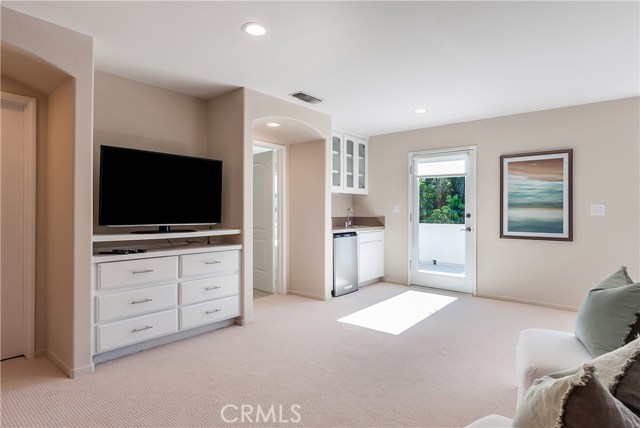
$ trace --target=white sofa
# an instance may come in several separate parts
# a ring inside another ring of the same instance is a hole
[[[518,340],[516,350],[516,375],[518,391],[518,403],[535,380],[549,374],[579,366],[585,362],[593,359],[594,357],[574,334],[555,330],[534,328],[521,331]]]
[[[512,419],[505,417],[500,415],[492,414],[475,421],[464,428],[510,428],[512,425]]]
[[[584,362],[592,360],[593,356],[573,333],[547,329],[532,328],[521,331],[516,348],[516,370],[518,403],[532,384],[537,379],[550,374],[582,365]],[[467,428],[496,428],[511,427],[512,420],[504,416],[492,414],[467,425]]]

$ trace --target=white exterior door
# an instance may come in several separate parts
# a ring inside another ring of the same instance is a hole
[[[275,212],[274,201],[274,151],[270,150],[262,153],[254,154],[253,177],[254,206],[253,211],[254,222],[253,229],[253,246],[254,250],[253,265],[253,285],[256,289],[271,293],[275,293],[274,250],[274,216]]]
[[[32,359],[34,345],[35,265],[35,99],[2,93],[1,109],[0,180],[1,193],[0,212],[1,244],[0,250],[1,324],[1,359],[23,355]]]
[[[471,294],[475,294],[476,270],[476,147],[465,148],[415,153],[410,154],[410,183],[411,201],[410,234],[411,256],[409,270],[411,284],[443,289]]]

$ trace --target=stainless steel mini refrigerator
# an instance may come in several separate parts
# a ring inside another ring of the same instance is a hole
[[[333,235],[333,264],[334,268],[333,275],[333,288],[332,295],[335,297],[350,293],[358,290],[358,271],[357,248],[357,236],[355,232],[346,232],[344,233],[337,233]]]

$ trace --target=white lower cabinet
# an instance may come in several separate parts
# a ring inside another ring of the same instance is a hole
[[[105,351],[176,332],[178,331],[178,318],[177,309],[159,312],[124,320],[97,326],[97,352]]]
[[[180,285],[180,304],[183,305],[230,296],[238,294],[238,290],[239,278],[237,272],[236,274],[219,276],[181,282]]]
[[[223,246],[215,250],[208,249],[200,251],[189,250],[183,255],[176,249],[171,256],[150,256],[144,253],[119,258],[111,256],[103,262],[99,256],[94,258],[95,273],[94,306],[95,329],[94,354],[110,351],[137,343],[176,333],[196,327],[234,318],[240,315],[239,286],[239,267],[240,253],[239,246]]]
[[[163,285],[143,288],[129,291],[100,295],[97,297],[96,312],[97,321],[100,322],[118,318],[127,317],[177,306],[177,284],[167,284]]]
[[[239,315],[239,300],[238,295],[217,299],[180,308],[180,325],[181,329],[185,329],[202,325],[234,317]]]
[[[378,279],[384,276],[384,230],[373,230],[371,231],[360,231],[357,233],[358,239],[358,280],[359,284],[365,283],[374,280]]]

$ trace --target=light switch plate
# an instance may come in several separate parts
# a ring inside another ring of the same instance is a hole
[[[605,206],[604,204],[591,204],[591,215],[594,216],[604,216],[606,211]]]
[[[393,206],[393,212],[397,214],[398,213],[400,212],[400,207],[399,203],[394,203]]]

